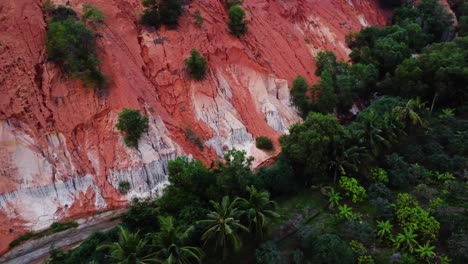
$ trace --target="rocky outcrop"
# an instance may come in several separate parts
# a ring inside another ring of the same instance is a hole
[[[6,250],[10,241],[21,233],[45,228],[53,222],[124,205],[129,198],[158,193],[166,181],[167,161],[183,154],[192,156],[208,164],[226,150],[234,147],[245,150],[256,158],[255,164],[260,164],[276,153],[266,153],[255,148],[254,138],[261,135],[273,138],[279,152],[278,137],[300,119],[290,102],[288,88],[297,74],[304,75],[309,82],[314,81],[314,56],[321,50],[330,49],[343,59],[349,54],[343,38],[350,31],[358,31],[362,26],[386,23],[386,17],[375,1],[351,0],[245,0],[243,6],[250,22],[248,35],[239,39],[227,33],[227,13],[221,0],[193,0],[186,5],[178,30],[155,29],[143,27],[137,21],[142,8],[139,0],[52,0],[57,4],[68,4],[80,14],[84,1],[99,6],[107,16],[103,25],[97,29],[99,52],[103,71],[110,81],[107,90],[97,91],[83,87],[82,82],[66,77],[53,63],[48,61],[44,50],[46,19],[42,10],[43,0],[16,0],[0,2],[0,136],[0,251]],[[150,130],[140,139],[138,148],[127,148],[115,127],[116,117],[123,107],[138,109],[150,118]],[[183,62],[193,47],[209,60],[209,72],[204,80],[196,82],[189,79]],[[185,128],[190,128],[204,143],[203,151],[185,136]],[[130,191],[125,197],[116,190],[120,181],[128,181],[131,185]],[[199,9],[204,19],[203,27],[199,28],[193,24],[193,13]]]

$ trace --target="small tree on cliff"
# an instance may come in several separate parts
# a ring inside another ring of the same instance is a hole
[[[124,133],[124,141],[127,146],[132,147],[137,146],[138,140],[143,132],[146,132],[148,129],[148,118],[140,114],[139,110],[136,110],[125,108],[120,114],[119,112],[118,122],[116,125],[117,128]]]
[[[206,72],[207,68],[207,63],[206,59],[202,56],[200,54],[196,49],[192,49],[190,53],[191,53],[191,57],[187,58],[185,61],[186,66],[188,67],[191,75],[193,79],[199,80],[203,78]]]
[[[238,37],[241,35],[245,35],[248,31],[247,25],[249,21],[245,21],[245,12],[241,7],[237,6],[232,6],[229,10],[228,15],[229,19],[228,20],[228,26],[230,30],[230,33],[237,36]]]

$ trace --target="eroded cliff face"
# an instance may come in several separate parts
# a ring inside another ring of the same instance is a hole
[[[300,119],[289,99],[289,86],[297,74],[303,75],[310,82],[314,81],[314,56],[321,50],[331,50],[344,59],[349,52],[344,41],[345,35],[350,31],[356,31],[364,26],[386,23],[386,17],[375,0],[246,0],[243,6],[250,22],[247,36],[237,39],[229,34],[227,28],[227,13],[221,0],[194,0],[187,4],[178,29],[169,31],[164,28],[159,30],[143,27],[138,23],[138,16],[143,10],[139,0],[53,0],[55,4],[68,4],[80,14],[84,2],[101,7],[106,16],[103,26],[97,29],[99,48],[102,69],[109,79],[110,86],[104,91],[96,91],[82,86],[81,82],[67,78],[56,65],[47,61],[44,47],[46,23],[41,0],[2,0],[0,6],[0,179],[0,252],[6,250],[10,241],[23,233],[48,227],[52,222],[125,205],[129,198],[157,193],[166,182],[167,161],[179,155],[190,155],[208,164],[230,148],[241,149],[254,156],[256,166],[280,151],[277,139]],[[140,139],[138,148],[127,148],[115,126],[117,114],[125,107],[138,109],[150,118],[149,131]],[[182,62],[194,47],[209,61],[209,69],[206,79],[198,82],[189,79]],[[266,153],[255,148],[254,138],[261,135],[275,139],[276,153]],[[188,127],[202,140],[205,147],[202,151],[186,137],[183,129]],[[125,197],[117,191],[119,181],[129,181],[132,188]],[[199,9],[205,21],[201,28],[195,27],[192,14]]]

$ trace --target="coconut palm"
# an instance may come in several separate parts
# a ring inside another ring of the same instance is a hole
[[[377,226],[379,229],[377,233],[378,236],[382,238],[387,235],[391,235],[391,231],[393,227],[389,220],[385,220],[387,221],[377,221]]]
[[[378,153],[384,148],[390,146],[392,141],[387,134],[390,130],[384,130],[382,124],[384,123],[377,119],[377,113],[374,111],[370,111],[369,113],[363,116],[363,120],[361,122],[357,123],[358,127],[357,135],[360,139],[363,144],[367,146],[373,156],[377,156]]]
[[[174,227],[172,215],[167,217],[160,217],[159,219],[161,227],[160,231],[153,236],[152,243],[156,250],[155,256],[156,254],[157,259],[156,263],[165,264],[182,264],[199,263],[204,254],[200,248],[187,246],[183,246],[183,241],[187,236],[191,229],[190,227],[185,233],[182,234]]]
[[[138,232],[133,234],[129,232],[121,226],[119,226],[118,242],[102,245],[97,248],[97,250],[109,249],[111,254],[111,258],[113,261],[113,263],[122,264],[143,264],[154,263],[155,259],[151,258],[153,254],[148,254],[147,240],[140,237]]]
[[[276,212],[272,211],[276,206],[275,202],[269,199],[269,193],[265,191],[259,191],[253,186],[251,186],[246,188],[250,195],[248,200],[242,198],[238,198],[239,205],[244,209],[243,215],[245,215],[249,224],[249,229],[252,234],[259,240],[263,239],[263,230],[268,218],[280,217]]]
[[[411,253],[413,252],[416,245],[417,245],[417,241],[415,239],[417,236],[417,234],[413,233],[413,230],[409,228],[404,228],[403,233],[399,233],[394,240],[395,243],[397,248],[398,248],[402,245],[403,245],[408,248]]]
[[[248,228],[243,225],[239,222],[239,218],[242,212],[238,207],[239,200],[237,199],[231,202],[228,196],[224,196],[221,203],[210,201],[215,210],[210,212],[207,215],[207,219],[199,221],[197,223],[205,226],[205,230],[201,238],[204,242],[204,246],[213,245],[213,249],[216,251],[222,250],[223,254],[223,258],[225,258],[231,249],[236,250],[241,249],[242,242],[238,233],[241,231],[249,232]]]
[[[424,246],[419,245],[417,249],[414,250],[418,253],[419,253],[419,255],[422,259],[426,259],[434,257],[436,255],[434,251],[435,247],[430,245],[429,242],[426,242]]]
[[[333,208],[334,206],[338,206],[339,204],[339,202],[342,198],[339,192],[336,192],[334,188],[331,188],[329,192],[328,192],[325,194],[329,197],[329,201],[330,203],[329,208]]]
[[[422,126],[426,123],[424,119],[421,116],[422,113],[426,112],[425,104],[427,103],[421,101],[419,97],[415,98],[417,99],[410,99],[405,106],[397,106],[393,109],[393,113],[394,113],[397,119],[397,120],[413,124],[414,125]]]

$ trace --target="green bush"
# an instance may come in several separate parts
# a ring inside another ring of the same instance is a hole
[[[313,248],[311,252],[314,252],[312,259],[313,259],[313,263],[322,263],[320,264],[331,263],[350,264],[354,263],[354,258],[353,253],[349,245],[338,236],[331,234],[324,234],[319,236],[313,244]]]
[[[242,35],[245,35],[248,31],[247,25],[248,23],[245,19],[245,11],[240,7],[235,5],[231,7],[230,8],[228,14],[228,26],[230,30],[230,33],[238,37]]]
[[[127,181],[120,181],[119,184],[118,189],[121,194],[126,195],[130,189],[131,187],[130,183]]]
[[[148,129],[148,118],[140,114],[139,110],[135,110],[126,108],[124,108],[122,112],[119,114],[118,121],[116,125],[117,129],[118,129],[124,133],[124,141],[127,146],[132,147],[137,146],[138,140],[143,132],[146,132]]]
[[[302,76],[298,75],[293,81],[293,85],[290,91],[291,98],[293,103],[298,109],[301,113],[301,116],[305,118],[308,115],[309,111],[309,105],[308,98],[306,94],[306,93],[309,89],[309,86],[306,81]]]
[[[387,200],[379,197],[379,198],[374,199],[370,200],[370,203],[374,206],[375,212],[375,218],[379,220],[385,220],[392,219],[394,214],[394,208],[392,204]]]
[[[192,49],[190,52],[191,56],[185,60],[185,64],[188,68],[191,75],[193,79],[200,80],[204,77],[207,69],[207,63],[206,58],[200,55],[200,54],[196,49]]]
[[[178,20],[182,13],[182,4],[180,0],[162,0],[158,2],[154,0],[143,0],[142,5],[148,8],[144,10],[141,19],[141,23],[145,25],[151,26],[158,27],[162,24],[166,25],[169,29],[173,29],[177,28],[178,24]]]
[[[354,203],[362,201],[367,197],[366,191],[364,187],[360,186],[357,180],[357,179],[344,176],[340,178],[339,183],[341,188],[345,191],[345,195],[348,196],[352,197],[352,200]]]
[[[68,221],[64,222],[55,222],[52,224],[51,225],[49,229],[52,233],[63,231],[68,229],[78,227],[78,223],[77,223],[73,221]]]
[[[258,264],[270,264],[274,263],[276,264],[280,264],[284,263],[283,259],[282,258],[281,253],[275,242],[271,241],[267,241],[263,243],[259,246],[259,247],[255,252],[255,263]]]
[[[50,12],[51,18],[48,23],[46,41],[46,49],[49,59],[57,63],[61,66],[62,70],[69,74],[74,78],[78,78],[82,80],[85,86],[90,87],[103,87],[105,84],[105,78],[99,69],[99,61],[96,55],[96,46],[95,34],[87,28],[85,24],[79,22],[76,17],[76,13],[71,9],[63,7],[58,7]]]
[[[17,246],[21,244],[21,243],[30,239],[33,237],[34,237],[34,233],[30,232],[29,232],[22,235],[21,235],[17,238],[11,242],[10,241],[9,247],[12,248]]]
[[[468,263],[468,234],[464,233],[458,233],[460,234],[455,234],[450,237],[447,242],[448,247],[450,255],[453,259],[459,261],[459,263]]]
[[[381,198],[390,201],[394,201],[394,196],[393,192],[384,184],[379,182],[371,185],[368,190],[368,194],[370,199],[374,199]]]
[[[158,217],[160,214],[154,203],[147,201],[134,201],[126,212],[122,213],[121,218],[122,224],[130,231],[134,233],[139,230],[144,233],[148,233],[155,232],[159,230],[159,224]]]
[[[233,6],[237,6],[242,4],[243,2],[243,0],[224,0],[225,4],[225,6],[228,10]]]
[[[104,13],[103,12],[99,7],[91,5],[92,4],[86,3],[84,4],[83,5],[83,13],[81,17],[81,21],[85,23],[89,20],[93,23],[98,24],[102,23],[102,22],[105,17]]]
[[[349,220],[344,223],[344,224],[341,229],[341,233],[340,233],[343,237],[344,238],[349,241],[352,240],[356,240],[364,244],[368,244],[374,241],[375,239],[375,235],[373,230],[370,224],[369,223],[364,221]]]
[[[263,136],[258,136],[260,137],[256,137],[256,146],[258,149],[269,150],[273,150],[274,148],[274,146],[272,140],[267,137]]]

